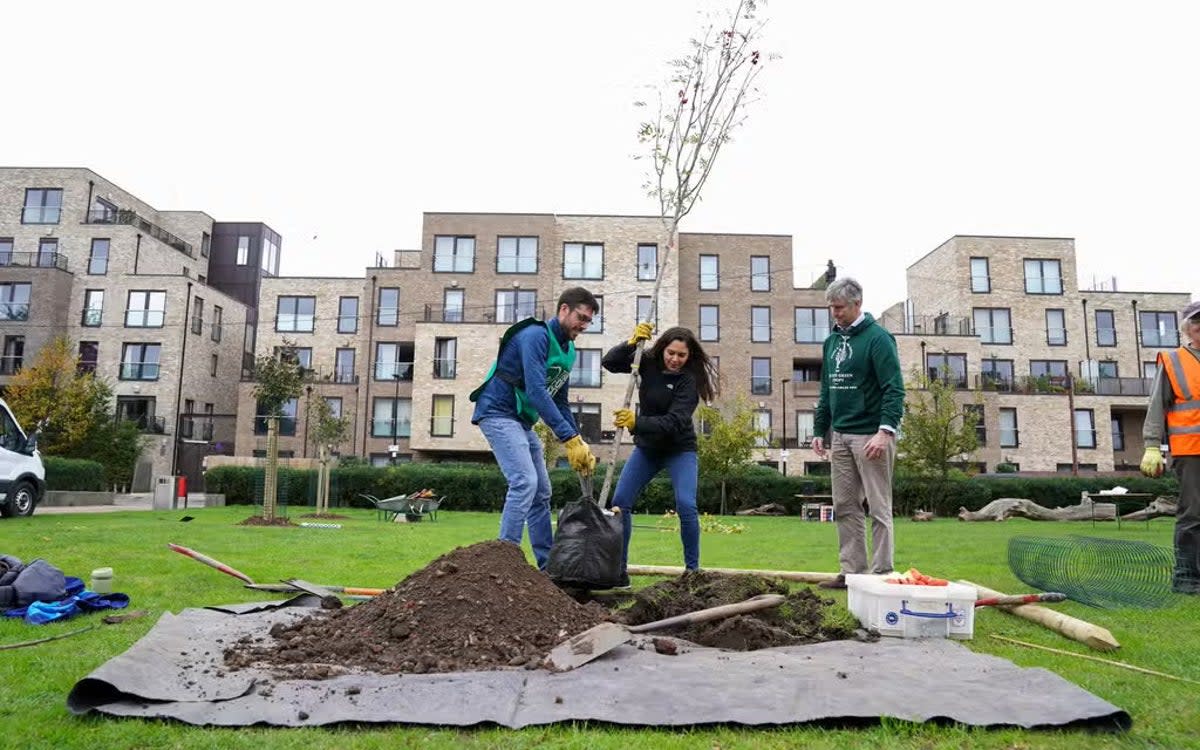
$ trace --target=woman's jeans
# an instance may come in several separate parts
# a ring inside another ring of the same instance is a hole
[[[520,546],[525,526],[528,525],[530,543],[539,569],[544,569],[547,563],[553,538],[550,510],[551,487],[544,457],[543,445],[533,430],[517,420],[500,417],[487,417],[477,424],[491,447],[508,485],[500,522],[499,538]]]
[[[700,526],[697,506],[698,458],[696,452],[673,453],[660,456],[645,452],[639,447],[635,447],[629,459],[625,464],[615,490],[613,505],[621,509],[624,543],[622,568],[627,567],[629,542],[631,538],[633,521],[631,513],[636,497],[655,475],[664,468],[668,471],[675,494],[676,510],[680,524],[680,534],[684,552],[684,561],[686,569],[693,570],[699,568]]]

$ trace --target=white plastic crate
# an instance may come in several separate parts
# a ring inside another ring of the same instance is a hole
[[[885,583],[881,575],[850,574],[846,576],[849,609],[865,627],[874,628],[882,635],[910,638],[941,637],[966,640],[973,638],[974,608],[976,589],[962,584],[950,583],[946,586],[929,586]]]

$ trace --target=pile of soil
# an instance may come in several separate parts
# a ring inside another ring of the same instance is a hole
[[[234,668],[252,665],[287,668],[294,673],[299,665],[316,666],[301,672],[310,677],[330,676],[328,665],[361,668],[378,673],[415,673],[487,670],[507,666],[537,667],[552,647],[561,641],[611,617],[607,611],[597,604],[581,605],[557,588],[546,576],[529,565],[519,547],[495,539],[454,550],[417,571],[380,596],[350,608],[317,614],[288,626],[276,625],[268,637],[243,638],[224,653],[227,664]]]
[[[705,646],[737,650],[746,650],[848,639],[870,637],[857,629],[857,621],[831,599],[823,598],[807,587],[791,592],[785,582],[748,575],[726,576],[698,571],[686,573],[678,578],[653,585],[638,592],[632,605],[624,611],[622,619],[629,625],[637,625],[719,605],[739,602],[760,594],[784,594],[787,599],[778,607],[663,632]]]

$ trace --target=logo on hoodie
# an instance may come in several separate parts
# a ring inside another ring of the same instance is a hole
[[[849,342],[849,336],[840,336],[841,340],[833,354],[833,360],[835,367],[835,372],[840,372],[842,365],[853,357],[853,349]]]

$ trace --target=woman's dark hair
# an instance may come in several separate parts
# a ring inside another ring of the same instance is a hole
[[[710,401],[716,396],[715,385],[718,377],[713,363],[691,330],[683,327],[672,327],[663,332],[658,338],[650,352],[659,367],[665,369],[664,353],[667,346],[674,341],[683,341],[688,349],[689,355],[683,369],[691,373],[696,382],[698,396],[704,401]]]

